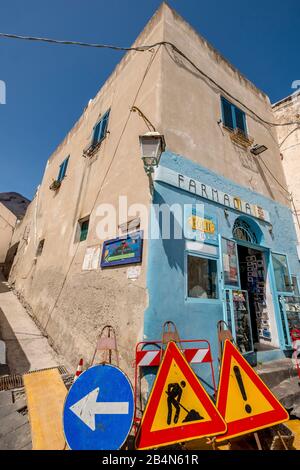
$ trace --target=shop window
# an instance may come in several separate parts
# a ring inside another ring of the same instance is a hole
[[[222,114],[222,118],[224,126],[232,130],[237,129],[243,133],[243,134],[247,135],[246,120],[246,116],[244,112],[223,97],[221,97]]]
[[[89,218],[86,218],[79,221],[80,230],[80,234],[79,241],[85,241],[87,238],[89,226]]]
[[[40,239],[36,252],[36,256],[40,256],[42,254],[44,246],[45,240],[46,239],[42,239],[41,241]]]
[[[217,260],[204,257],[188,255],[187,260],[187,293],[189,298],[215,299],[218,297],[217,280],[218,280],[217,273]]]
[[[243,220],[239,218],[235,221],[233,228],[233,236],[235,239],[245,241],[252,244],[258,244],[258,241],[256,235],[248,223]]]
[[[59,172],[58,174],[57,181],[60,182],[63,180],[66,175],[66,171],[68,166],[69,161],[69,157],[67,157],[62,163],[59,168]]]
[[[93,131],[92,144],[94,146],[101,142],[105,137],[107,132],[108,122],[109,118],[110,110],[104,114],[102,118],[95,126]]]
[[[278,292],[293,292],[293,286],[291,280],[287,259],[286,255],[272,253],[272,258],[275,277],[276,287]]]
[[[292,275],[291,277],[292,279],[292,283],[293,291],[296,296],[300,296],[299,286],[298,281],[298,279],[296,275]]]

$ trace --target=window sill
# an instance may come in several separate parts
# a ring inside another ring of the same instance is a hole
[[[106,137],[106,134],[100,141],[94,144],[91,144],[83,150],[83,157],[86,158],[88,157],[89,158],[94,156],[101,146],[101,145],[103,141]],[[106,132],[109,133],[109,131]]]
[[[222,304],[222,300],[220,299],[201,298],[198,298],[186,297],[185,300],[186,303],[196,304],[200,303],[213,304]]]
[[[86,158],[90,158],[94,156],[99,149],[101,145],[102,141],[99,142],[95,144],[90,145],[90,146],[83,150],[83,157]]]
[[[247,134],[237,128],[233,129],[228,127],[223,124],[223,129],[225,129],[230,135],[230,137],[233,143],[240,145],[245,148],[252,146],[254,142],[254,138],[253,138]]]
[[[57,191],[60,187],[61,185],[61,181],[56,180],[55,179],[49,187],[49,189],[53,191]]]

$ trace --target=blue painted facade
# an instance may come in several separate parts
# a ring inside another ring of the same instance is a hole
[[[186,261],[187,255],[185,238],[175,240],[172,236],[171,239],[149,239],[149,246],[147,284],[149,295],[149,306],[145,313],[144,322],[144,334],[145,340],[160,339],[162,332],[162,326],[165,321],[170,320],[176,323],[181,339],[206,339],[211,343],[216,376],[218,348],[216,328],[218,321],[224,319],[224,293],[221,274],[221,248],[217,246],[218,252],[218,277],[219,299],[186,299]],[[260,360],[271,360],[281,355],[286,348],[283,332],[271,258],[268,253],[273,252],[287,254],[291,274],[299,275],[299,262],[296,248],[297,244],[295,230],[290,209],[247,188],[238,185],[185,158],[166,151],[162,156],[160,165],[200,181],[228,194],[235,195],[252,204],[256,204],[269,211],[273,232],[269,232],[271,225],[265,221],[246,216],[248,222],[253,225],[260,234],[260,245],[268,249],[266,258],[271,284],[275,314],[280,344],[280,349],[276,350],[276,354],[266,353]],[[233,240],[232,231],[235,220],[244,215],[233,209],[226,207],[227,215],[223,214],[225,207],[182,190],[168,184],[156,181],[154,185],[153,203],[161,205],[204,203],[205,213],[217,218],[219,235]],[[206,365],[197,366],[196,371],[204,381],[211,385],[210,370]],[[177,223],[173,216],[172,225]],[[207,389],[211,391],[209,384]]]

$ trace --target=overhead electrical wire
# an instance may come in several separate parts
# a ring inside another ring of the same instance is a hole
[[[208,75],[201,69],[187,56],[176,46],[172,43],[168,41],[162,41],[149,45],[144,45],[133,47],[125,47],[106,44],[89,43],[85,42],[62,40],[47,38],[20,35],[0,32],[0,37],[30,41],[42,42],[60,45],[71,45],[85,47],[108,49],[123,51],[132,51],[143,52],[152,49],[157,46],[169,46],[186,60],[204,77],[216,86],[221,91],[238,103],[259,120],[265,124],[276,127],[295,125],[293,124],[300,125],[300,121],[296,121],[280,123],[272,122],[265,120],[254,111],[233,95],[216,82],[213,78]]]

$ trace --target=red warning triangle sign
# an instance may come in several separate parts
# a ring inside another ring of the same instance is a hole
[[[145,409],[136,441],[136,449],[149,449],[185,441],[191,440],[205,436],[213,436],[226,432],[226,424],[184,357],[174,342],[169,342],[160,366]]]
[[[289,417],[288,413],[267,387],[233,344],[228,339],[225,343],[220,374],[217,401],[217,407],[227,424],[227,432],[221,436],[217,437],[217,442],[252,432],[287,421]]]

